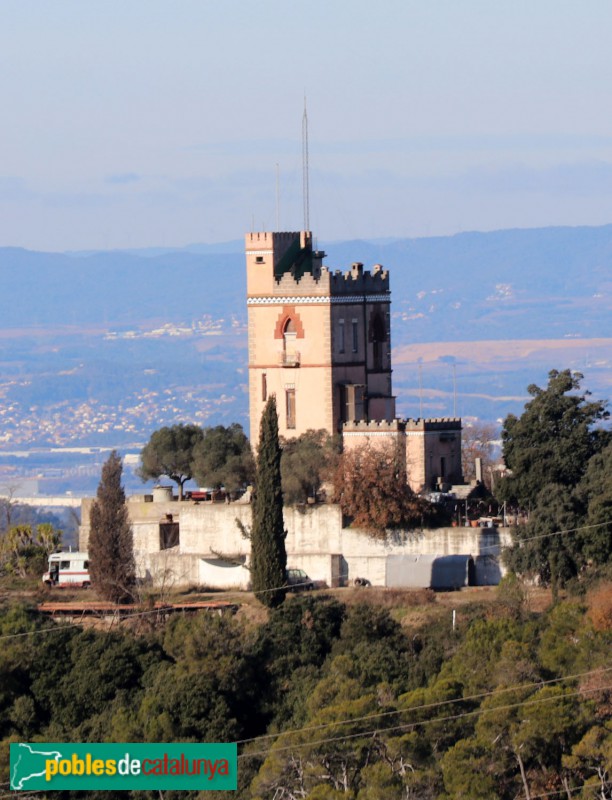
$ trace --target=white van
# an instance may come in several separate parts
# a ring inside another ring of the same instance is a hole
[[[49,557],[49,571],[43,574],[42,581],[48,586],[71,587],[86,587],[90,586],[89,564],[89,557],[87,552],[64,552],[51,554]]]

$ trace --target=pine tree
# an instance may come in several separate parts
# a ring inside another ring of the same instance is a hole
[[[166,475],[177,484],[179,492],[179,500],[182,501],[184,484],[193,477],[193,468],[194,448],[202,439],[204,434],[200,426],[187,424],[179,424],[171,427],[164,427],[154,432],[141,453],[141,466],[139,470],[140,477],[145,481],[152,478],[156,479]]]
[[[135,569],[132,530],[129,522],[124,490],[121,482],[122,474],[122,462],[117,452],[113,451],[103,466],[97,496],[92,505],[90,515],[90,532],[88,549],[90,562],[90,573],[92,584],[105,599],[115,602],[124,602],[132,599],[132,590],[135,578]]]
[[[287,560],[285,546],[286,533],[283,520],[283,501],[280,470],[281,452],[278,435],[278,419],[275,399],[272,395],[268,401],[262,415],[257,463],[256,486],[252,507],[253,523],[251,534],[251,566],[252,586],[261,602],[270,607],[277,607],[284,601],[286,591],[282,588],[286,582],[286,566]]]

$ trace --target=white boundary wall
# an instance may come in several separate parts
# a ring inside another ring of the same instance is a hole
[[[477,585],[497,584],[504,572],[498,560],[501,549],[511,543],[509,528],[470,528],[456,527],[392,533],[385,542],[374,539],[363,530],[342,527],[342,515],[338,506],[329,504],[302,509],[286,508],[284,514],[287,539],[288,566],[303,568],[311,578],[332,585],[333,562],[340,563],[344,581],[352,582],[356,577],[366,578],[374,585],[385,586],[387,556],[407,554],[470,555],[474,558]],[[251,523],[251,507],[245,504],[216,505],[190,502],[148,502],[136,497],[127,502],[133,529],[135,555],[139,576],[149,578],[158,583],[199,585],[207,571],[201,564],[202,558],[211,559],[220,554],[237,557],[250,555],[250,542],[241,535],[236,519],[248,528]],[[180,545],[160,552],[159,524],[170,514],[180,525]],[[89,511],[91,499],[83,502],[79,547],[86,550],[89,530]]]

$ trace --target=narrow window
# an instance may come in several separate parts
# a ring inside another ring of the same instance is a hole
[[[262,401],[267,401],[267,375],[266,373],[262,373],[262,387],[261,385],[262,393]]]
[[[284,346],[286,351],[288,345],[292,345],[295,341],[297,332],[295,324],[293,319],[289,318],[286,323],[284,327],[283,332]]]
[[[352,320],[352,352],[357,354],[358,350],[359,341],[358,334],[358,324],[357,320]]]
[[[293,319],[289,318],[286,323],[283,330],[283,348],[282,363],[287,366],[294,366],[299,365],[299,354],[296,349],[296,342],[297,332],[295,323]]]
[[[296,429],[296,412],[295,389],[286,389],[286,425],[287,429]]]
[[[374,369],[382,369],[383,363],[383,352],[384,344],[387,340],[385,325],[382,315],[378,312],[371,323],[370,332],[370,338],[372,342],[373,350],[373,363]]]
[[[344,319],[339,319],[339,353],[345,353],[345,323]]]
[[[444,478],[445,476],[446,478],[446,458],[441,456],[440,461],[440,477]]]

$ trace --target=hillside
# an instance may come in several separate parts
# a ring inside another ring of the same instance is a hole
[[[474,798],[508,800],[521,796],[561,796],[608,797],[612,708],[609,680],[610,584],[603,581],[581,598],[571,596],[554,606],[534,608],[530,596],[512,579],[491,595],[461,594],[437,597],[427,592],[349,592],[293,597],[269,615],[249,599],[236,616],[173,616],[165,623],[140,613],[109,630],[84,629],[77,625],[53,626],[30,605],[14,597],[0,608],[0,635],[6,639],[0,670],[5,690],[1,697],[2,781],[7,782],[9,741],[217,741],[238,742],[238,798],[249,800],[270,797],[386,798]],[[49,647],[64,657],[49,659]]]

